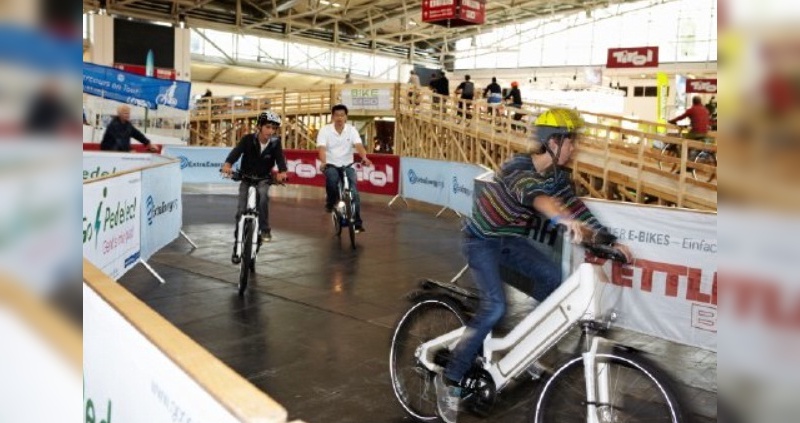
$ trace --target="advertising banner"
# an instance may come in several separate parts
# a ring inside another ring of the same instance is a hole
[[[657,67],[659,63],[658,55],[660,47],[654,46],[648,47],[612,48],[608,49],[607,61],[606,68],[634,68]]]
[[[220,176],[219,169],[221,169],[227,156],[232,148],[206,147],[178,147],[169,145],[164,147],[163,154],[167,156],[173,157],[179,160],[183,183],[234,183],[228,179],[225,179]]]
[[[142,170],[142,209],[140,218],[141,222],[141,257],[145,260],[149,259],[152,255],[178,237],[182,226],[182,203],[181,199],[182,187],[181,171],[179,162]]]
[[[717,93],[717,79],[715,78],[713,79],[687,79],[685,83],[685,93],[694,93],[713,94]]]
[[[368,158],[372,161],[373,167],[366,167],[359,164],[355,165],[357,180],[357,185],[359,192],[389,195],[396,195],[399,191],[399,180],[400,158],[394,155],[376,154],[369,154]],[[319,171],[318,152],[311,150],[284,150],[288,168],[289,184],[309,185],[321,187],[325,187],[325,178],[323,173]],[[354,161],[359,161],[358,157],[354,156]]]
[[[83,397],[86,421],[98,422],[133,422],[146,421],[195,423],[208,422],[232,423],[239,421],[202,386],[142,334],[122,315],[101,298],[96,292],[84,283],[83,287],[84,339]]]
[[[604,297],[616,304],[607,304],[618,311],[620,326],[676,342],[716,351],[717,314],[717,215],[685,210],[616,203],[586,199],[588,207],[618,238],[632,250],[636,260],[629,266],[607,261],[604,266],[616,293]],[[582,252],[575,251],[573,255],[573,269],[584,260],[602,262],[585,256]]]
[[[128,170],[135,169],[151,165],[153,163],[152,156],[147,154],[104,152],[83,151],[83,180],[92,179],[110,175]]]
[[[83,185],[83,256],[105,273],[115,279],[120,277],[137,262],[140,256],[140,213],[142,208],[141,197],[141,172],[135,172],[95,182],[90,182]]]
[[[166,106],[183,110],[189,110],[190,89],[192,85],[188,82],[161,79],[136,75],[109,67],[83,62],[83,92],[92,95],[138,106],[154,109],[160,106]]]
[[[401,166],[403,174],[402,195],[404,197],[416,200],[444,206],[448,205],[449,197],[446,185],[452,176],[448,171],[447,162],[423,159],[402,157],[401,160]]]
[[[448,199],[447,206],[461,214],[469,216],[472,212],[473,201],[473,195],[475,188],[475,178],[490,170],[476,165],[457,163],[448,163],[450,179],[447,181],[448,195]]]
[[[341,90],[341,102],[351,109],[372,110],[387,110],[392,109],[391,93],[388,88],[350,88]]]

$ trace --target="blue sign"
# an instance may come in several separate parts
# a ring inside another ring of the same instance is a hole
[[[404,197],[439,205],[446,206],[448,199],[448,193],[445,187],[447,180],[447,175],[446,162],[422,159],[401,157],[401,172],[403,177],[402,184],[402,194]]]
[[[165,145],[163,152],[164,155],[176,158],[180,160],[180,167],[183,183],[229,183],[231,179],[223,179],[219,171],[222,167],[227,156],[232,148],[208,147],[180,147]]]
[[[184,110],[189,110],[189,104],[191,84],[184,81],[170,80],[141,76],[116,69],[84,62],[83,67],[83,92],[92,95],[138,106],[154,109],[161,105]]]

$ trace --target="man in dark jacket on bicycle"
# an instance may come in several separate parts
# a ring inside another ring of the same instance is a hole
[[[528,239],[532,219],[542,214],[553,223],[566,226],[572,234],[573,242],[603,238],[606,243],[615,239],[597,220],[583,203],[573,193],[568,171],[561,168],[569,161],[582,121],[579,115],[571,110],[557,108],[546,111],[538,117],[533,131],[536,140],[529,154],[518,155],[505,162],[490,183],[476,197],[471,217],[465,218],[463,251],[480,294],[478,310],[453,351],[446,369],[434,378],[439,415],[447,423],[456,423],[463,379],[472,366],[484,339],[505,313],[506,305],[503,283],[500,276],[501,264],[536,282],[530,295],[541,303],[562,283],[561,266],[554,262],[530,243]],[[630,260],[630,251],[624,245],[614,244]]]
[[[282,183],[286,178],[287,167],[279,136],[275,134],[281,123],[281,117],[271,111],[267,111],[260,114],[257,121],[257,132],[245,135],[228,155],[221,171],[229,175],[232,173],[232,165],[242,156],[240,169],[243,174],[258,177],[268,177],[276,163],[278,167],[277,181]],[[265,180],[258,183],[257,189],[259,197],[259,217],[260,238],[262,242],[271,241],[271,229],[269,225],[269,212],[268,208],[269,200],[269,181]],[[237,223],[247,206],[247,200],[249,183],[243,180],[240,184],[236,219]]]

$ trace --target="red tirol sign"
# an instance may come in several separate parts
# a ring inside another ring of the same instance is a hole
[[[399,157],[395,155],[375,154],[368,154],[369,158],[374,166],[366,167],[356,164],[357,186],[359,192],[389,195],[396,195],[399,191],[399,172],[400,164]],[[325,177],[319,170],[318,152],[306,150],[284,150],[287,163],[290,184],[321,186],[325,186]],[[358,158],[354,157],[354,161],[358,161]]]
[[[485,0],[423,0],[422,7],[422,18],[423,22],[452,26],[460,26],[482,24],[485,22]]]
[[[115,63],[113,67],[120,70],[131,73],[139,75],[146,76],[146,66],[127,64]],[[161,68],[155,68],[153,76],[160,79],[176,80],[176,73],[175,69]]]
[[[705,93],[712,94],[717,93],[717,79],[687,79],[686,82],[685,93]]]
[[[610,48],[608,52],[606,68],[634,68],[657,67],[659,63],[658,58],[659,47],[632,47],[630,48]]]

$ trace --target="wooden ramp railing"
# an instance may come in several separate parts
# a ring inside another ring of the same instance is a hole
[[[536,116],[553,105],[526,103],[520,108],[512,108],[505,105],[490,107],[484,99],[462,101],[454,96],[440,96],[425,88],[417,88],[404,84],[353,84],[349,85],[331,85],[328,90],[268,91],[258,93],[258,97],[239,101],[215,98],[202,99],[192,117],[192,144],[203,145],[208,139],[219,140],[225,128],[241,126],[251,128],[252,120],[262,111],[270,108],[279,112],[290,123],[280,128],[289,148],[314,148],[315,131],[327,122],[331,105],[341,102],[345,90],[379,90],[391,107],[381,110],[354,107],[349,111],[352,119],[380,116],[395,118],[394,152],[398,155],[481,164],[495,169],[513,154],[525,152],[531,142],[529,129]],[[716,159],[716,144],[713,134],[709,143],[689,140],[668,134],[679,134],[679,128],[673,125],[611,115],[580,111],[587,124],[571,166],[574,179],[581,194],[606,199],[714,210],[717,204]],[[214,136],[202,135],[213,130]]]

